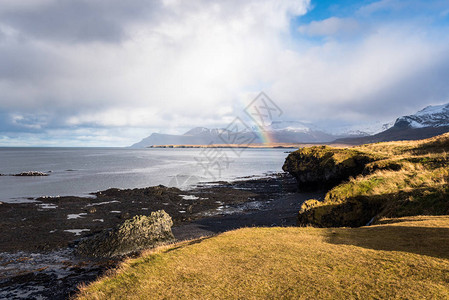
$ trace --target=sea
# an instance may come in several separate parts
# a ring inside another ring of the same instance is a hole
[[[187,189],[197,184],[222,181],[232,181],[250,176],[261,177],[280,172],[288,151],[284,149],[225,148],[154,148],[140,149],[118,148],[0,148],[0,184],[0,201],[12,203],[33,201],[38,197],[77,196],[92,196],[93,193],[111,188],[128,189],[162,185]],[[12,175],[29,171],[47,172],[48,176],[22,177]]]

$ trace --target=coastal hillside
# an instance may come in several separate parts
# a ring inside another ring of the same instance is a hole
[[[366,224],[375,224],[383,218],[399,217],[421,215],[449,215],[449,187],[447,183],[449,178],[449,158],[447,154],[449,147],[449,133],[440,136],[424,140],[369,144],[350,148],[336,148],[326,146],[303,148],[292,153],[287,157],[283,169],[294,176],[298,183],[298,188],[303,189],[312,187],[330,189],[323,200],[310,199],[302,205],[298,217],[298,224],[303,225],[311,225],[324,227],[347,226],[362,226]]]
[[[413,140],[429,138],[449,132],[449,104],[442,105],[428,106],[414,114],[399,117],[395,121],[384,124],[378,122],[348,126],[325,126],[321,124],[317,125],[298,121],[274,121],[261,132],[259,128],[247,128],[239,132],[239,138],[245,144],[257,144],[265,141],[260,136],[271,136],[271,143],[316,143],[358,145],[369,143],[403,140]],[[228,143],[226,136],[234,134],[225,128],[212,128],[196,127],[181,135],[174,135],[159,133],[154,133],[129,147],[134,148],[142,148],[163,145],[199,145],[222,144]]]
[[[446,152],[449,148],[449,133],[425,140],[381,143],[345,148],[323,146],[305,147],[289,154],[282,168],[296,178],[299,190],[323,189],[328,191],[323,200],[310,199],[303,203],[298,214],[298,227],[245,228],[226,232],[215,236],[183,242],[146,251],[137,258],[125,260],[118,269],[93,283],[80,288],[78,299],[139,299],[149,297],[156,299],[176,298],[191,299],[275,299],[280,298],[299,299],[346,299],[350,298],[371,299],[410,298],[416,299],[449,298],[449,188],[447,184],[449,177],[449,159]]]
[[[371,143],[402,140],[415,140],[429,138],[449,132],[449,103],[444,105],[428,106],[414,114],[404,116],[397,118],[392,127],[376,134],[360,137],[353,137],[338,139],[333,143],[356,145]]]
[[[449,217],[440,217],[418,217],[390,220],[382,225],[358,228],[337,228],[333,229],[307,228],[249,228],[228,232],[215,237],[186,242],[148,252],[138,258],[125,261],[115,272],[82,289],[77,299],[280,299],[344,299],[353,298],[366,299],[411,298],[416,299],[449,298],[448,274],[449,266]]]

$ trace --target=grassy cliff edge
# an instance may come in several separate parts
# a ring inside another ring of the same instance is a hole
[[[323,227],[340,226],[360,226],[370,223],[375,223],[384,218],[420,215],[444,215],[449,214],[449,188],[447,184],[449,176],[449,158],[446,151],[449,150],[449,133],[434,138],[418,141],[389,142],[364,145],[350,148],[316,147],[300,149],[290,154],[285,163],[283,168],[297,178],[299,188],[310,185],[315,186],[318,182],[323,186],[332,187],[326,194],[324,201],[320,201],[313,199],[307,201],[302,205],[298,218],[298,224],[303,225],[310,224]]]

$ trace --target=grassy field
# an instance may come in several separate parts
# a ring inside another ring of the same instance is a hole
[[[449,299],[449,216],[419,216],[399,219],[384,219],[379,221],[380,225],[356,228],[248,228],[229,232],[213,237],[165,247],[145,253],[140,258],[126,260],[119,269],[80,290],[79,299],[270,299],[286,298],[303,299],[378,299],[382,298],[411,299]]]

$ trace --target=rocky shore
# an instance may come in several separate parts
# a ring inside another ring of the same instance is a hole
[[[202,185],[186,191],[162,186],[125,190],[111,189],[93,194],[91,198],[79,197],[65,197],[37,198],[35,203],[0,204],[0,274],[0,298],[39,298],[64,299],[77,290],[77,285],[95,279],[107,269],[115,265],[120,258],[85,258],[75,255],[74,251],[82,240],[112,228],[136,216],[150,216],[152,211],[163,210],[170,215],[174,222],[173,233],[177,240],[190,239],[214,234],[235,228],[251,226],[279,226],[294,225],[301,203],[308,199],[321,197],[324,193],[304,194],[296,193],[296,181],[292,176],[283,173],[261,178],[246,178],[233,182],[218,182]]]

